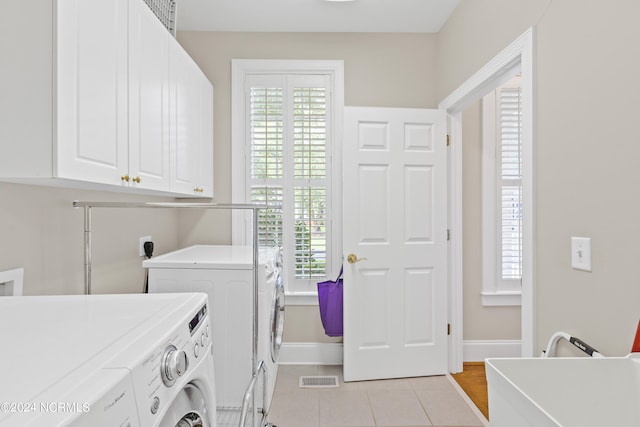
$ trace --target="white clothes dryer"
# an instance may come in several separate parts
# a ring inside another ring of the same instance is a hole
[[[190,293],[177,295],[117,295],[0,297],[0,333],[3,338],[3,380],[0,384],[0,402],[5,402],[0,413],[0,426],[126,426],[135,427],[194,426],[215,427],[215,398],[207,295]]]
[[[209,296],[212,320],[213,357],[216,368],[216,395],[220,425],[237,425],[244,395],[252,378],[253,368],[253,266],[253,249],[249,246],[207,245],[196,245],[145,260],[142,265],[148,269],[149,293],[184,292],[206,292]],[[284,290],[282,280],[282,256],[277,248],[261,248],[259,252],[258,273],[258,299],[257,362],[263,359],[267,373],[267,389],[266,402],[262,401],[261,382],[256,389],[257,406],[268,412],[276,380],[278,364],[278,354],[282,339],[284,319]]]

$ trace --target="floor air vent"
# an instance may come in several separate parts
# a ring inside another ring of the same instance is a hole
[[[339,387],[338,378],[337,376],[301,376],[299,379],[299,388],[324,388]]]

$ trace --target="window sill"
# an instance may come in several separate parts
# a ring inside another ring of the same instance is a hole
[[[482,304],[484,306],[521,306],[521,291],[506,291],[504,292],[481,292]]]
[[[295,293],[285,293],[285,306],[309,306],[318,305],[318,296],[316,292],[297,292]]]

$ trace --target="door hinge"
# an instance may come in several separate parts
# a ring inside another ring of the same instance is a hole
[[[450,136],[448,133],[446,136],[446,146],[449,146],[450,144]]]
[[[451,324],[448,324],[447,327],[447,335],[451,335]]]
[[[447,229],[447,241],[451,240],[450,239],[450,229]]]

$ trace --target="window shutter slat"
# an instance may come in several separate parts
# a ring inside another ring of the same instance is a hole
[[[500,258],[500,267],[502,279],[522,279],[522,172],[521,140],[521,112],[520,87],[504,87],[499,90],[499,132],[500,158],[500,204],[499,208],[501,225],[499,229],[501,246],[499,254]]]

